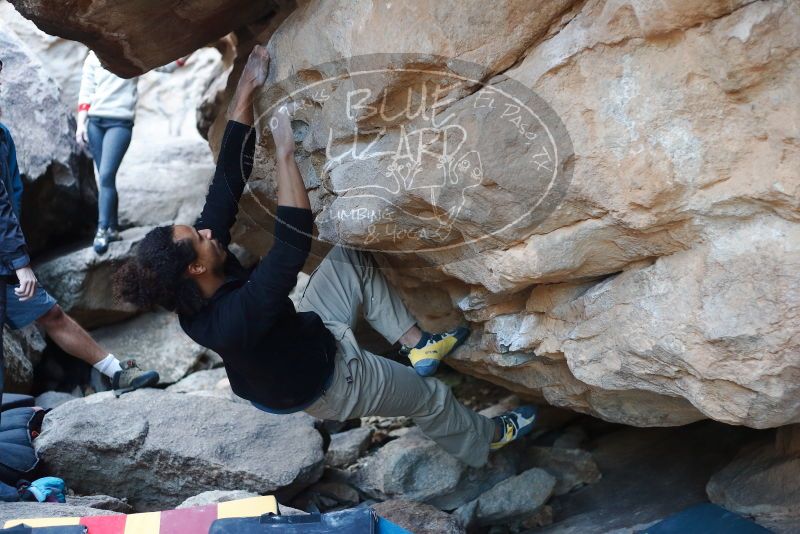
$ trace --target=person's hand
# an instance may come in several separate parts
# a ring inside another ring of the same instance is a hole
[[[16,270],[16,275],[20,282],[19,286],[13,290],[20,301],[25,301],[31,298],[34,294],[37,283],[37,279],[33,271],[29,266],[27,266]]]
[[[293,133],[291,126],[291,118],[294,113],[301,105],[296,102],[289,102],[278,106],[270,118],[269,122],[269,126],[275,143],[277,156],[282,157],[293,155],[295,144]]]
[[[250,54],[238,82],[237,87],[229,108],[229,118],[243,124],[252,125],[254,121],[253,110],[253,97],[256,91],[265,83],[269,68],[270,57],[265,47],[256,45]]]
[[[244,89],[254,90],[264,85],[266,81],[269,69],[270,57],[268,52],[264,46],[256,45],[249,55],[238,84]]]
[[[87,120],[82,117],[78,117],[77,123],[76,134],[76,141],[81,149],[86,149],[88,142],[88,135]]]

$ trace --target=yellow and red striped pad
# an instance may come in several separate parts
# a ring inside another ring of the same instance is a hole
[[[266,513],[278,513],[277,502],[273,496],[264,496],[181,509],[124,515],[77,517],[63,517],[7,520],[3,528],[8,528],[21,524],[33,527],[81,525],[88,527],[88,534],[190,534],[207,533],[212,523],[217,519],[240,517],[256,517]]]

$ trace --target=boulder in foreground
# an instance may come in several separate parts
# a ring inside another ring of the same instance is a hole
[[[314,429],[314,419],[302,413],[280,416],[271,415],[251,407],[220,399],[177,394],[146,388],[115,399],[111,392],[101,393],[71,402],[50,412],[45,419],[42,435],[35,441],[37,450],[50,472],[58,473],[77,492],[97,492],[126,497],[137,510],[162,510],[176,506],[188,498],[209,490],[240,490],[289,496],[317,480],[323,469],[322,436]]]

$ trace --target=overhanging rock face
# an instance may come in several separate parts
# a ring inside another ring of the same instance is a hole
[[[50,34],[81,42],[93,49],[106,67],[119,76],[128,77],[136,76],[181,57],[238,28],[270,16],[280,8],[294,2],[275,0],[230,0],[222,2],[215,0],[195,0],[188,2],[177,0],[68,0],[55,2],[43,0],[12,0],[12,4],[26,17],[34,21],[39,28]]]
[[[630,0],[497,0],[489,10],[481,0],[419,0],[412,3],[339,0],[308,0],[288,16],[257,25],[277,4],[230,2],[156,5],[140,1],[65,3],[58,6],[15,0],[15,5],[49,31],[88,42],[116,70],[131,75],[181,55],[213,36],[250,23],[235,44],[233,65],[218,76],[205,122],[214,124],[208,137],[216,148],[226,105],[252,41],[265,42],[272,56],[268,87],[256,101],[261,118],[287,95],[305,104],[295,117],[296,157],[311,198],[319,239],[374,250],[424,328],[434,331],[468,320],[474,335],[449,361],[458,369],[502,384],[520,395],[617,422],[641,426],[675,426],[706,418],[760,428],[800,422],[797,330],[800,306],[800,151],[798,145],[800,3],[780,1],[670,0],[655,3]],[[237,245],[259,256],[269,245],[276,193],[274,153],[266,121],[260,121],[261,141],[233,235]],[[531,130],[533,119],[516,114],[513,101],[491,107],[501,93],[520,97],[519,108],[542,99],[558,120],[550,132],[566,131],[568,142],[529,147],[525,141],[544,141],[544,130]],[[570,177],[551,203],[534,180],[554,145],[570,157],[554,159]]]
[[[500,383],[520,394],[613,421],[641,426],[683,425],[705,417],[762,429],[800,421],[797,379],[800,237],[797,108],[799,5],[795,2],[601,2],[501,2],[445,1],[384,4],[327,0],[306,3],[285,20],[270,39],[272,85],[258,102],[264,112],[287,93],[306,105],[295,117],[301,141],[295,154],[310,192],[320,238],[379,251],[406,288],[406,299],[423,326],[432,330],[468,319],[474,332],[469,343],[449,360],[461,370]],[[494,97],[507,89],[512,79],[543,99],[564,125],[572,144],[571,177],[559,202],[538,206],[535,185],[542,147],[530,146],[533,120],[525,116],[517,124],[514,105]],[[237,240],[251,250],[261,250],[254,240],[269,229],[276,179],[269,130],[262,128],[264,147],[244,198]],[[424,109],[439,112],[435,121],[419,111],[419,103],[463,74],[483,81]],[[430,251],[431,231],[446,224],[449,232],[437,250]],[[515,224],[518,212],[533,208],[529,223]],[[366,66],[363,60],[386,50],[394,53]],[[483,67],[465,72],[460,61]],[[369,66],[380,75],[361,78]],[[454,303],[464,317],[449,314]]]

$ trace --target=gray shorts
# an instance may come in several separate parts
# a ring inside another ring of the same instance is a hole
[[[12,329],[20,329],[32,323],[44,315],[56,305],[56,300],[49,294],[38,283],[34,295],[28,300],[22,302],[13,290],[19,286],[10,283],[6,285],[6,312],[5,323]]]

